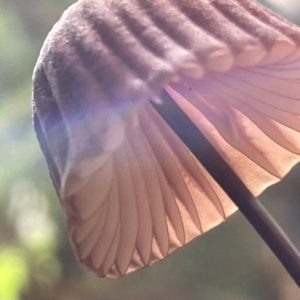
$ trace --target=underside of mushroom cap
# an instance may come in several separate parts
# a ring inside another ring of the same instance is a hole
[[[48,36],[35,69],[33,99],[34,124],[41,147],[45,155],[53,182],[66,213],[70,238],[78,261],[99,276],[119,277],[166,257],[176,249],[222,222],[236,210],[235,206],[197,159],[153,108],[150,101],[163,105],[161,94],[164,90],[205,136],[254,195],[258,195],[269,185],[278,181],[299,161],[300,147],[300,30],[255,2],[248,0],[189,0],[125,0],[81,0],[67,10]]]

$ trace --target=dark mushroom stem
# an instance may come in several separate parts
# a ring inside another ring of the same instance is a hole
[[[151,103],[156,110],[175,132],[179,137],[206,169],[210,174],[229,196],[267,244],[280,261],[299,287],[300,287],[300,255],[298,251],[283,231],[258,200],[251,193],[240,179],[227,164],[205,137],[191,121],[167,93],[163,92],[161,96],[163,103],[161,104]]]

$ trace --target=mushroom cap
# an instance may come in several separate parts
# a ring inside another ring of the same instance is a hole
[[[162,92],[167,93],[202,133],[255,196],[259,195],[266,187],[278,181],[299,161],[300,147],[300,30],[252,0],[122,0],[80,0],[66,11],[50,33],[43,47],[34,72],[33,101],[33,114],[36,133],[47,162],[52,180],[66,214],[70,238],[76,257],[81,264],[99,276],[119,277],[166,257],[173,251],[222,222],[237,209],[225,193],[150,103],[161,105],[163,101]]]

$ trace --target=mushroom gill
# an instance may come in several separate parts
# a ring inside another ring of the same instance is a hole
[[[222,222],[238,209],[201,163],[160,115],[159,110],[169,101],[178,106],[255,196],[259,195],[266,187],[278,181],[299,161],[300,147],[300,30],[253,0],[80,0],[66,11],[50,33],[43,47],[34,72],[33,109],[35,130],[49,168],[52,180],[66,214],[71,242],[78,261],[99,276],[119,277],[166,257],[173,251]],[[167,105],[167,112],[179,127],[183,126]],[[202,151],[201,142],[195,145]]]

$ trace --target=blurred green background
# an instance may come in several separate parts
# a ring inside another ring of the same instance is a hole
[[[85,299],[90,300],[148,300],[152,299],[181,300],[185,299],[214,300],[300,300],[299,290],[267,247],[239,212],[224,223],[178,251],[162,262],[118,280],[97,278],[79,268],[73,256],[66,234],[66,227],[61,208],[50,181],[47,169],[33,131],[31,119],[31,77],[33,68],[44,39],[49,31],[64,9],[75,1],[67,0],[0,0],[0,300],[81,300]],[[268,189],[260,198],[286,231],[300,250],[300,168],[296,167],[281,183]],[[295,22],[300,21],[300,0],[280,1],[270,0],[263,2]]]

